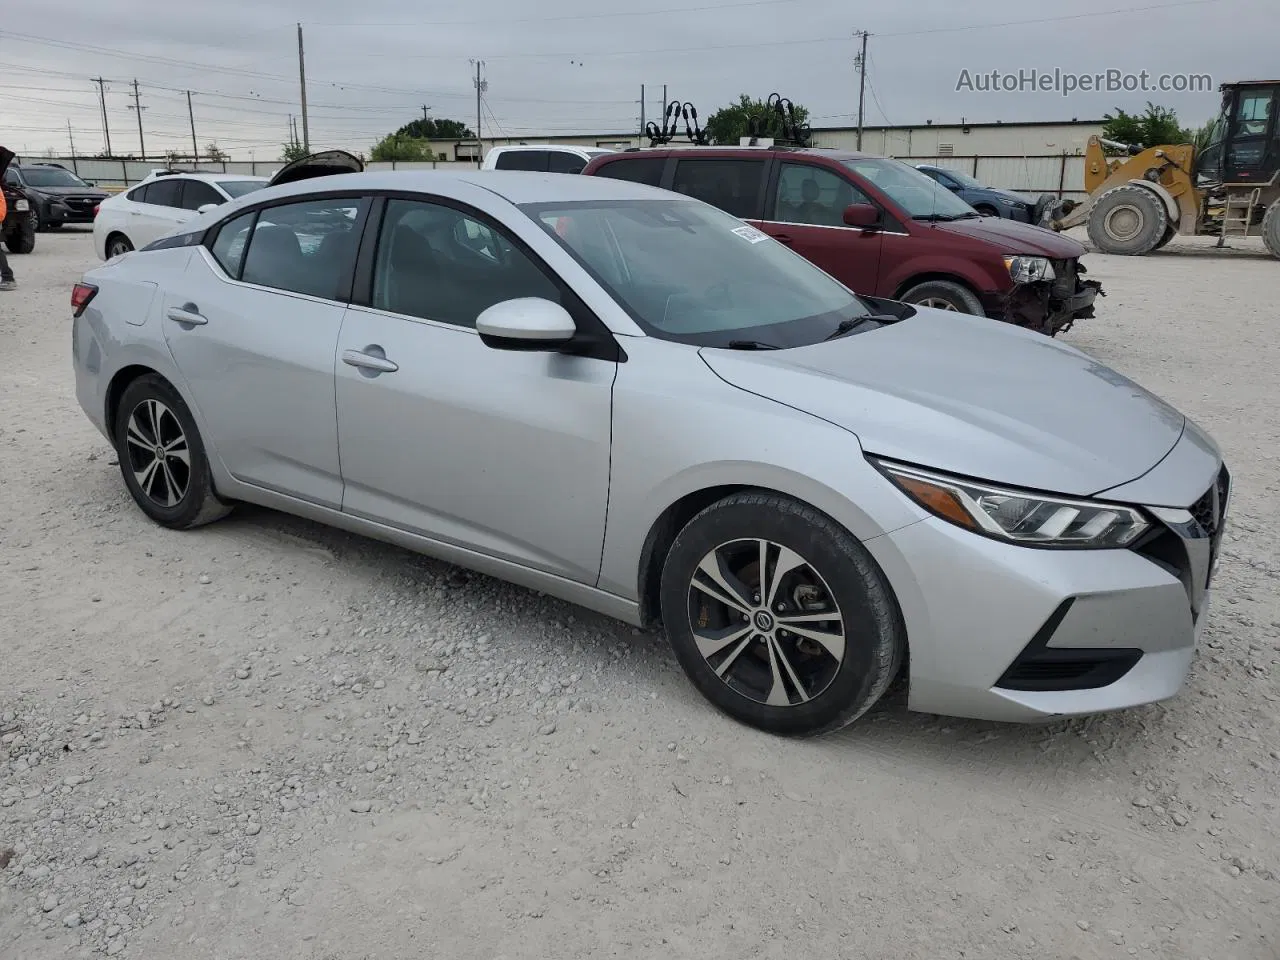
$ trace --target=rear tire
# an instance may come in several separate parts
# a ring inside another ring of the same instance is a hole
[[[1162,200],[1154,191],[1134,184],[1124,184],[1108,190],[1098,199],[1089,215],[1087,226],[1089,237],[1096,249],[1106,254],[1138,256],[1155,250],[1170,226],[1168,213]]]
[[[1262,223],[1262,234],[1265,247],[1274,257],[1280,258],[1280,198],[1271,203],[1264,215]]]
[[[105,246],[105,259],[109,260],[114,257],[134,250],[132,243],[127,237],[119,233],[113,233],[107,239]]]
[[[1154,250],[1162,249],[1165,246],[1177,235],[1177,228],[1171,224],[1166,230],[1162,237],[1155,246]]]
[[[809,506],[777,494],[760,491],[735,494],[704,509],[679,532],[665,560],[660,589],[662,620],[680,664],[699,691],[717,707],[741,722],[778,735],[815,735],[841,728],[857,719],[878,701],[897,673],[906,649],[905,629],[896,600],[878,565],[862,545],[835,521]]]
[[[149,374],[136,379],[124,390],[115,413],[114,436],[121,472],[127,488],[140,508],[156,523],[174,529],[188,529],[206,524],[225,516],[232,509],[215,495],[206,454],[196,425],[185,403],[175,389],[159,375]]]
[[[957,282],[941,280],[933,280],[921,283],[907,290],[901,297],[902,302],[955,312],[965,313],[980,316],[986,316],[978,297],[970,290]]]

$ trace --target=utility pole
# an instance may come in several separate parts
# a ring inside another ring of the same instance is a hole
[[[308,115],[306,93],[305,62],[302,27],[300,21],[297,26],[299,71],[300,81],[300,99],[302,122],[302,144],[305,151],[310,153]]]
[[[97,83],[99,86],[104,139],[107,155],[111,156],[112,152],[109,135],[109,131],[105,101],[105,83],[108,82],[105,78],[100,77],[98,78],[92,78],[92,82]]]
[[[476,68],[476,75],[473,82],[476,88],[476,116],[477,124],[476,128],[477,150],[477,168],[481,168],[483,157],[483,143],[481,135],[481,113],[482,95],[487,89],[487,81],[482,78],[482,69],[485,61],[479,60],[474,60]]]
[[[645,84],[641,84],[640,110],[639,127],[639,137],[638,144],[643,146],[643,140],[646,129],[646,95]]]
[[[424,103],[421,107],[423,112],[423,117],[424,123],[430,119],[428,115],[430,107]]]
[[[142,111],[147,108],[140,104],[139,82],[135,79],[132,81],[134,104],[129,107],[137,113],[139,139],[140,143],[140,159],[146,160],[145,145],[143,134]]]
[[[861,152],[863,137],[864,105],[866,74],[867,41],[869,34],[864,30],[859,32],[854,36],[861,35],[861,50],[855,60],[858,67],[860,80],[859,89],[857,125],[857,149]]]
[[[192,102],[192,95],[190,90],[186,91],[193,148],[193,163],[198,165],[199,153],[195,129]]]
[[[71,122],[68,118],[67,123],[68,134],[72,159],[76,158],[76,149],[74,143]]]

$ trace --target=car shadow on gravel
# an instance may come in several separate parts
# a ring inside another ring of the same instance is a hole
[[[344,576],[381,589],[401,590],[408,600],[412,584],[427,581],[456,590],[458,606],[480,606],[475,619],[491,621],[496,639],[510,657],[537,657],[536,641],[530,635],[530,623],[551,624],[563,641],[564,654],[579,661],[570,667],[585,675],[599,671],[604,688],[619,682],[634,683],[676,711],[705,716],[710,730],[723,717],[688,684],[660,631],[643,631],[560,600],[392,545],[264,508],[241,506],[227,519],[207,529],[238,541],[274,541],[278,547],[319,551],[341,567]],[[1007,724],[936,716],[908,711],[905,682],[900,679],[878,705],[853,725],[814,742],[825,752],[869,751],[941,771],[1011,772],[1046,789],[1069,789],[1074,782],[1110,777],[1129,755],[1147,751],[1170,709],[1159,705],[1111,714],[1034,724]]]

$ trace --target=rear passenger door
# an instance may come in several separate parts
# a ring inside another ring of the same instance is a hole
[[[183,180],[182,185],[182,190],[180,202],[183,209],[196,212],[203,206],[208,204],[219,205],[226,202],[224,197],[208,184],[199,180]]]
[[[864,230],[845,226],[843,219],[844,208],[855,203],[871,203],[870,198],[847,178],[822,165],[782,160],[769,194],[769,209],[761,229],[803,256],[857,293],[876,296],[884,234],[877,230]]]
[[[768,164],[764,155],[759,158],[691,157],[680,156],[677,160],[670,189],[713,205],[736,217],[746,220],[760,220]]]
[[[187,385],[204,433],[227,470],[239,481],[335,509],[340,508],[342,485],[338,454],[334,372],[337,341],[349,295],[366,200],[351,196],[282,203],[244,213],[223,224],[207,247],[195,247],[184,275],[165,290],[160,317],[165,339]]]
[[[141,194],[135,190],[129,197],[140,205],[132,211],[128,227],[129,237],[134,246],[139,248],[163,236],[190,218],[192,214],[182,209],[181,200],[182,182],[176,178],[161,178],[150,183]]]

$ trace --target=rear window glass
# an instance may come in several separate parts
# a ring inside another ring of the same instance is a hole
[[[759,201],[764,165],[764,160],[710,159],[682,159],[678,161],[672,190],[711,204],[739,218],[753,218],[759,216]]]
[[[660,186],[666,161],[664,157],[638,157],[615,160],[604,164],[595,172],[597,176],[656,186]]]
[[[505,151],[500,154],[495,164],[495,169],[508,170],[537,171],[546,171],[548,160],[547,152],[535,150],[519,150],[517,151]]]
[[[243,261],[246,243],[256,212],[252,211],[229,221],[220,228],[211,248],[211,253],[228,275],[238,278]]]

